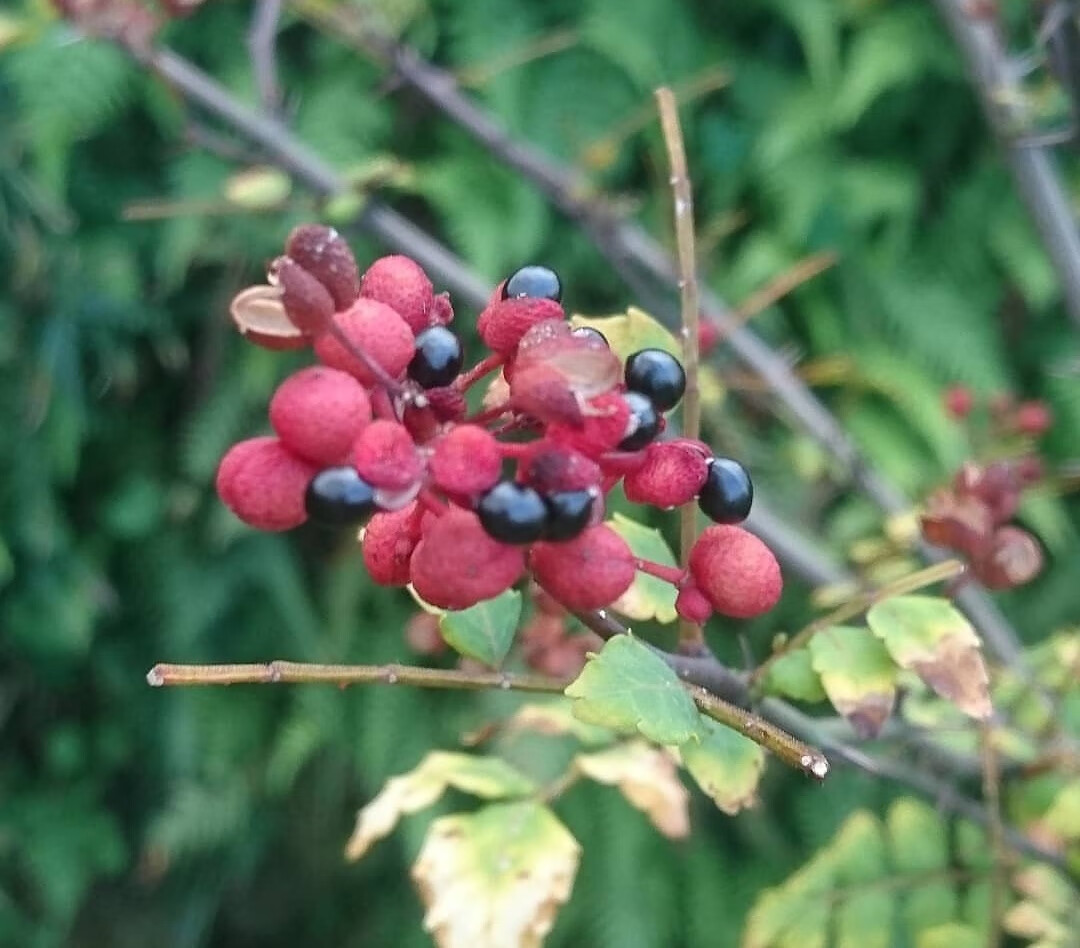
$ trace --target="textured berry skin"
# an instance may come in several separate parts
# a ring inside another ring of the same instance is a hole
[[[588,404],[584,423],[580,429],[561,423],[554,423],[548,426],[547,433],[549,440],[576,450],[594,459],[613,449],[624,439],[630,419],[630,406],[624,396],[616,391],[592,399]]]
[[[476,509],[481,525],[487,534],[502,543],[527,545],[540,539],[544,535],[548,521],[548,508],[541,496],[530,487],[510,481],[505,481],[498,484],[480,498]]]
[[[635,391],[628,391],[622,396],[628,407],[628,420],[625,435],[616,447],[623,451],[637,451],[647,446],[659,433],[661,425],[661,418],[652,402],[647,396]]]
[[[416,449],[411,435],[403,425],[389,420],[377,419],[367,426],[356,440],[353,450],[353,462],[360,475],[375,487],[394,491],[404,490],[417,483],[423,472],[423,461]]]
[[[557,492],[543,497],[548,513],[543,533],[543,539],[549,542],[566,542],[579,536],[590,524],[599,490],[582,490]]]
[[[549,494],[562,491],[582,490],[599,485],[602,477],[600,466],[590,458],[571,448],[544,438],[533,443],[519,464],[519,475],[523,481],[529,484],[542,494]]]
[[[691,551],[689,566],[694,583],[717,612],[733,618],[750,618],[766,612],[776,604],[782,591],[782,578],[779,565],[770,550],[760,539],[741,528],[729,525],[716,525],[708,528],[699,536]]]
[[[487,430],[477,425],[464,424],[456,426],[436,441],[429,462],[429,468],[434,485],[454,497],[471,497],[490,489],[500,480],[502,465],[502,457],[498,442]]]
[[[360,524],[375,512],[374,489],[350,466],[335,466],[323,469],[310,481],[305,494],[305,509],[310,520],[325,526],[335,527]]]
[[[665,509],[683,505],[696,497],[704,484],[708,473],[707,458],[698,445],[683,440],[650,444],[645,452],[645,462],[641,467],[627,475],[624,480],[624,488],[627,498],[634,503],[648,504]]]
[[[753,499],[753,486],[748,473],[736,460],[715,457],[709,462],[706,478],[698,497],[699,507],[715,523],[730,524],[742,522],[749,514]]]
[[[269,406],[270,423],[285,447],[294,454],[321,467],[327,467],[344,463],[348,458],[358,435],[371,420],[371,403],[366,391],[355,378],[345,372],[321,366],[312,366],[294,373],[277,388]]]
[[[675,604],[676,611],[681,618],[702,626],[713,615],[713,610],[709,601],[699,589],[691,583],[680,587]]]
[[[407,585],[410,579],[410,559],[420,539],[420,521],[418,505],[414,502],[399,511],[377,513],[370,519],[363,533],[362,552],[366,569],[375,582],[384,586],[399,587]]]
[[[608,606],[628,589],[634,579],[635,569],[634,556],[625,541],[608,526],[600,524],[587,529],[576,539],[563,543],[536,543],[531,547],[530,566],[538,583],[566,608],[573,610],[589,610]]]
[[[1015,414],[1015,425],[1017,430],[1025,434],[1037,437],[1047,432],[1052,425],[1052,415],[1049,408],[1045,402],[1035,400],[1021,403],[1017,408]]]
[[[639,392],[651,400],[658,411],[665,412],[675,407],[681,399],[685,391],[686,379],[685,372],[680,362],[669,353],[661,349],[649,348],[634,353],[627,359],[624,372],[626,385],[629,390]]]
[[[306,335],[314,335],[324,330],[335,310],[334,302],[328,290],[315,278],[289,257],[284,256],[274,259],[268,270],[268,278],[271,284],[280,287],[282,294],[282,303],[290,322]]]
[[[551,269],[538,265],[527,265],[514,272],[501,286],[500,295],[502,299],[518,299],[523,298],[551,300],[555,302],[562,302],[562,286],[558,275]]]
[[[500,594],[519,580],[525,572],[525,556],[522,548],[499,543],[486,534],[475,514],[453,507],[429,525],[412,556],[410,567],[411,581],[417,593],[424,601],[444,609],[463,609]]]
[[[290,233],[286,243],[286,254],[313,276],[326,288],[334,302],[336,311],[345,310],[354,302],[359,294],[360,281],[358,267],[348,244],[333,228],[313,224],[299,226]]]
[[[422,267],[410,258],[402,255],[392,255],[377,259],[367,270],[361,279],[359,292],[360,296],[386,304],[399,313],[414,333],[418,334],[431,324],[430,313],[434,300],[433,286]]]
[[[219,466],[216,479],[217,492],[224,503],[243,522],[257,529],[269,531],[281,531],[291,529],[303,523],[307,517],[304,502],[307,485],[317,472],[316,467],[294,456],[274,437],[259,437],[237,443],[226,453]]]
[[[459,374],[464,360],[464,352],[460,341],[454,333],[442,326],[434,326],[419,333],[415,340],[416,351],[408,366],[407,375],[425,389],[440,388],[448,386]]]
[[[489,305],[478,317],[477,329],[485,344],[495,352],[505,355],[512,354],[525,333],[535,324],[550,319],[562,320],[566,317],[560,304],[551,300],[519,298],[502,300]]]
[[[947,389],[943,399],[945,408],[948,414],[957,420],[961,420],[967,417],[974,407],[974,395],[968,387],[961,385],[954,385]]]
[[[352,306],[335,317],[336,323],[350,341],[381,366],[393,378],[399,378],[412,359],[415,349],[413,334],[409,327],[397,313],[386,305],[373,300],[358,299]],[[365,366],[351,354],[329,332],[316,337],[314,348],[317,356],[326,365],[350,373],[366,386],[372,386],[376,381]]]

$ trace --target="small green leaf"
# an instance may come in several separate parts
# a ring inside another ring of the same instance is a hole
[[[565,694],[574,699],[573,712],[580,720],[628,733],[637,731],[656,743],[680,745],[703,734],[703,725],[693,701],[672,669],[639,640],[628,634],[611,638],[599,653],[591,655],[580,676],[566,688]]]
[[[614,352],[624,361],[633,353],[645,348],[660,348],[681,359],[683,355],[681,344],[673,334],[650,315],[637,307],[630,306],[625,313],[607,317],[590,318],[576,314],[572,316],[571,323],[575,328],[584,326],[596,329],[604,334]]]
[[[549,809],[537,802],[522,802],[486,806],[474,813],[442,817],[431,824],[411,873],[426,907],[424,926],[444,948],[511,946],[539,946],[552,927],[559,907],[569,898],[581,853],[580,845]]]
[[[632,620],[643,621],[654,619],[661,623],[671,623],[677,619],[675,604],[677,591],[673,585],[639,570],[629,589],[612,604],[611,609]],[[626,541],[635,556],[668,566],[676,566],[676,560],[668,544],[658,530],[643,525],[620,513],[615,513],[607,524]]]
[[[867,613],[867,621],[871,629],[882,641],[895,662],[902,668],[914,671],[927,685],[971,717],[985,720],[992,712],[988,688],[988,675],[979,650],[979,638],[966,618],[948,601],[940,598],[910,595],[894,597],[874,605]]]
[[[279,207],[289,196],[292,184],[291,177],[275,168],[267,166],[257,166],[232,175],[225,181],[224,194],[227,201],[246,210],[259,211],[268,210]]]
[[[813,668],[821,677],[821,682],[832,704],[851,724],[858,735],[864,739],[876,736],[892,712],[896,691],[896,667],[884,645],[866,628],[837,626],[823,630],[813,637],[808,645]]]
[[[919,936],[916,942],[916,948],[983,948],[987,943],[986,936],[975,928],[968,925],[953,922],[937,926],[923,931]]]
[[[509,590],[494,598],[463,610],[443,612],[439,620],[439,628],[445,641],[460,654],[473,658],[489,666],[497,667],[502,663],[513,642],[521,612],[521,594],[514,590]]]
[[[389,834],[403,816],[417,812],[433,804],[450,787],[487,799],[525,796],[535,792],[536,786],[531,780],[499,758],[436,751],[428,754],[414,770],[390,779],[376,797],[359,812],[356,826],[346,848],[346,859],[355,860],[364,856],[373,843]]]
[[[680,748],[683,765],[700,787],[725,814],[733,815],[756,803],[756,792],[765,764],[765,755],[762,748],[746,737],[733,730],[706,720],[703,740],[688,742]]]
[[[818,702],[826,700],[827,696],[819,676],[813,669],[810,652],[805,649],[798,649],[782,656],[776,660],[770,668],[764,683],[766,691],[770,694],[780,695],[807,702]]]
[[[929,876],[946,871],[949,864],[948,841],[949,836],[947,826],[938,814],[926,804],[905,797],[891,807],[887,817],[887,825],[894,864],[899,872],[919,876]],[[921,931],[954,920],[958,909],[958,900],[953,887],[942,884],[940,880],[934,880],[913,887],[905,894],[904,911],[908,926],[913,931]]]
[[[1065,842],[1071,842],[1080,839],[1080,779],[1074,779],[1059,792],[1042,822],[1049,831]]]

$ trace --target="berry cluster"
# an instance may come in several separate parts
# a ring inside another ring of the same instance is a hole
[[[676,585],[680,615],[702,623],[714,612],[745,619],[770,609],[779,597],[782,583],[778,563],[760,540],[735,525],[748,515],[754,493],[748,473],[734,459],[718,458],[696,439],[659,440],[667,413],[681,400],[687,379],[678,360],[661,349],[642,349],[622,363],[600,331],[570,327],[561,305],[562,285],[547,267],[526,266],[499,285],[476,324],[488,354],[466,370],[462,343],[448,327],[454,316],[447,294],[436,295],[422,267],[403,255],[380,258],[362,276],[346,243],[331,229],[309,224],[292,231],[283,254],[269,265],[268,285],[246,289],[233,300],[232,318],[249,340],[271,348],[312,347],[320,364],[302,369],[280,384],[269,405],[274,434],[235,444],[221,461],[216,484],[222,500],[241,520],[257,528],[283,531],[309,520],[331,526],[362,525],[363,562],[376,583],[412,587],[423,600],[445,609],[461,609],[497,595],[529,574],[561,607],[574,611],[607,607],[626,591],[640,569]],[[603,521],[606,495],[621,481],[630,501],[668,509],[694,501],[714,523],[695,542],[686,571],[636,558],[624,540]],[[469,416],[465,395],[479,380],[498,372],[481,409]]]

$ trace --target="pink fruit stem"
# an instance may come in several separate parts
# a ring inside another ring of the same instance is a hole
[[[426,488],[421,490],[417,497],[418,505],[436,516],[441,516],[447,512],[446,506],[431,489]]]
[[[636,569],[676,586],[680,585],[684,577],[685,573],[681,567],[670,566],[639,558],[634,561]]]
[[[388,374],[383,367],[355,344],[340,327],[333,317],[327,323],[328,331],[346,350],[350,354],[364,365],[365,369],[388,394],[396,398],[401,396],[404,392],[402,385]]]
[[[497,352],[486,357],[471,369],[458,376],[452,384],[455,389],[460,392],[465,392],[475,383],[502,365],[505,357]]]
[[[482,410],[465,419],[465,423],[482,425],[499,418],[511,411],[510,402],[503,402],[498,405]]]

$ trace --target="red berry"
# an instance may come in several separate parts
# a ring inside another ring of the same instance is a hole
[[[268,279],[271,285],[280,287],[282,293],[281,300],[290,322],[307,335],[314,335],[323,331],[335,312],[334,301],[327,289],[313,276],[288,256],[281,256],[274,260],[268,270]]]
[[[237,517],[250,526],[267,531],[281,531],[297,527],[306,520],[305,495],[308,484],[318,471],[317,467],[292,455],[277,438],[259,437],[236,443],[224,456],[218,468],[216,486],[220,498]]]
[[[392,490],[403,490],[417,483],[423,473],[423,461],[408,430],[398,422],[378,419],[364,428],[355,442],[353,450],[353,462],[361,477],[376,488]]]
[[[362,276],[360,286],[360,296],[380,302],[389,306],[399,314],[416,335],[431,324],[430,314],[434,299],[433,287],[422,267],[410,258],[402,255],[391,255],[377,259]]]
[[[589,610],[608,606],[628,589],[633,581],[635,572],[635,557],[626,542],[606,524],[600,524],[589,528],[572,541],[553,543],[537,542],[531,547],[530,566],[538,583],[559,602],[570,610]]]
[[[714,525],[704,531],[693,546],[689,563],[690,571],[695,584],[717,612],[735,618],[750,618],[766,612],[776,604],[782,591],[782,578],[779,565],[769,548],[756,536],[738,527],[727,525]]]
[[[681,586],[674,605],[680,617],[695,624],[702,625],[711,617],[713,610],[709,601],[701,591],[691,583]]]
[[[627,498],[635,503],[647,504],[665,509],[683,505],[696,497],[705,482],[708,472],[708,453],[693,442],[681,441],[652,443],[645,451],[645,463],[638,469],[625,477],[624,487]]]
[[[424,601],[441,608],[459,610],[498,595],[520,579],[526,568],[523,548],[501,544],[487,535],[475,514],[457,508],[453,508],[431,522],[412,556],[410,567],[411,581],[417,593]]]
[[[498,301],[488,306],[478,317],[477,329],[485,344],[494,351],[506,355],[512,354],[527,331],[535,324],[550,319],[565,319],[565,314],[560,304],[549,299],[516,298]]]
[[[440,489],[455,497],[471,497],[488,490],[496,484],[501,477],[502,459],[499,443],[487,430],[477,425],[463,424],[455,427],[436,441],[429,462],[430,471],[434,482]]]
[[[541,363],[523,366],[518,359],[510,386],[510,403],[514,410],[546,424],[556,422],[579,429],[584,425],[581,401],[571,388],[564,374],[552,365]]]
[[[1021,403],[1016,409],[1014,420],[1016,429],[1025,434],[1037,437],[1047,432],[1053,423],[1052,415],[1048,405],[1039,399]]]
[[[961,385],[954,385],[947,389],[944,396],[944,404],[947,412],[953,417],[959,420],[966,418],[974,407],[974,396],[968,387]]]
[[[560,423],[553,423],[548,426],[547,433],[549,439],[563,445],[573,448],[590,457],[595,458],[616,448],[626,435],[631,412],[626,400],[619,392],[611,392],[592,399],[587,403],[584,423],[580,428]]]
[[[385,586],[405,586],[409,583],[410,560],[421,535],[418,505],[414,502],[401,510],[376,513],[369,521],[363,533],[362,547],[363,559],[369,574],[376,583]]]
[[[389,376],[399,378],[412,359],[415,349],[412,331],[402,318],[391,308],[374,300],[359,299],[344,312],[334,317],[338,326],[350,341],[384,369]],[[326,365],[348,372],[366,386],[373,386],[376,381],[363,363],[345,349],[331,333],[324,333],[316,338],[314,347],[317,357]]]
[[[323,285],[333,299],[336,311],[345,310],[357,299],[360,285],[358,267],[347,242],[332,228],[316,224],[298,226],[290,234],[286,243],[286,254],[302,267]]]
[[[546,439],[542,439],[532,443],[520,462],[518,471],[520,479],[544,495],[560,492],[583,490],[600,484],[602,476],[600,467],[596,462],[573,449]]]
[[[270,422],[286,448],[300,457],[322,467],[339,465],[346,461],[359,433],[371,421],[371,404],[367,393],[357,380],[345,372],[321,366],[312,366],[296,372],[279,385],[269,405]]]

